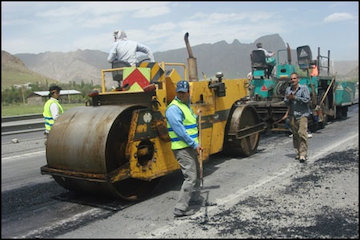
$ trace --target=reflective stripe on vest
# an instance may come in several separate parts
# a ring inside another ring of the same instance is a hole
[[[187,105],[176,99],[175,99],[169,104],[168,108],[172,105],[174,105],[178,106],[183,113],[185,117],[183,121],[183,124],[185,128],[188,135],[197,143],[198,143],[198,130],[196,121],[196,117],[193,113],[192,111]],[[171,140],[171,149],[180,149],[185,148],[190,146],[184,141],[180,140],[176,133],[173,130],[168,122],[167,121],[167,126],[169,134],[169,136]]]
[[[43,114],[45,122],[45,129],[48,131],[50,131],[55,121],[54,120],[52,117],[52,115],[50,109],[50,105],[53,103],[57,104],[57,105],[59,109],[59,113],[61,114],[63,113],[63,109],[61,105],[57,101],[53,99],[50,99],[45,103],[44,108]]]

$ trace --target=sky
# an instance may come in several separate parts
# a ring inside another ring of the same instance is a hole
[[[154,53],[169,50],[185,48],[184,35],[188,31],[190,46],[206,43],[214,43],[224,40],[230,44],[236,39],[243,43],[253,43],[257,38],[271,34],[279,34],[285,42],[289,43],[292,49],[302,45],[309,45],[315,57],[319,46],[322,55],[326,55],[329,49],[331,60],[358,60],[359,44],[359,1],[289,1],[285,2],[269,1],[258,2],[250,1],[174,1],[170,2],[156,1],[122,1],[80,2],[72,1],[68,2],[48,1],[1,1],[1,41],[2,49],[12,54],[24,53],[63,52],[69,52],[88,49],[109,52],[113,42],[113,32],[118,29],[123,30],[127,33],[128,39],[137,41],[148,46]]]

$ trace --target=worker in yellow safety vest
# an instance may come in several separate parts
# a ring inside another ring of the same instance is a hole
[[[197,156],[203,148],[199,145],[197,119],[190,106],[189,82],[181,80],[177,83],[175,99],[169,104],[166,111],[167,127],[169,132],[169,136],[171,140],[171,147],[183,173],[184,179],[174,211],[175,217],[188,216],[195,213],[194,209],[192,209],[188,206],[200,201],[200,168]]]
[[[46,140],[45,141],[45,146],[46,144],[48,135],[56,119],[63,113],[63,109],[58,100],[60,96],[61,87],[57,86],[58,85],[54,85],[49,87],[49,100],[45,103],[44,108],[43,114],[45,122],[45,132],[44,132]]]

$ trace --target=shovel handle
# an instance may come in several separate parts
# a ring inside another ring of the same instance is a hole
[[[203,186],[203,159],[202,148],[200,148],[200,152],[198,160],[199,161],[199,165],[200,169],[199,168],[200,176],[201,186]],[[198,127],[199,133],[199,143],[200,147],[202,146],[201,143],[201,121],[202,111],[200,108],[198,111],[199,121],[199,125],[198,123],[199,129]]]

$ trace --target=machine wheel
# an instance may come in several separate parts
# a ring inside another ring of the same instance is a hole
[[[325,113],[323,116],[323,121],[318,123],[318,129],[324,129],[328,121],[328,117]]]
[[[134,201],[142,199],[149,195],[155,188],[158,184],[161,178],[157,178],[150,181],[147,181],[131,178],[113,184],[113,188],[114,187],[116,192],[115,194],[116,196],[128,201]]]
[[[150,181],[146,181],[132,178],[128,179],[115,183],[93,182],[86,181],[77,179],[67,178],[59,176],[53,176],[54,179],[58,184],[67,189],[74,192],[81,192],[87,194],[100,195],[104,195],[121,199],[128,201],[136,201],[144,198],[150,194],[155,188],[159,182],[161,178],[157,178]]]
[[[347,106],[340,106],[342,107],[337,107],[336,112],[336,119],[343,120],[347,118],[347,114],[348,110]]]
[[[260,137],[260,133],[256,132],[248,136],[238,138],[230,137],[236,135],[236,133],[246,128],[254,126],[260,122],[257,114],[255,109],[252,107],[244,105],[245,106],[240,106],[235,109],[231,117],[231,120],[228,129],[227,138],[224,144],[224,152],[233,156],[241,156],[246,157],[251,155],[255,153],[257,149],[259,143]]]

